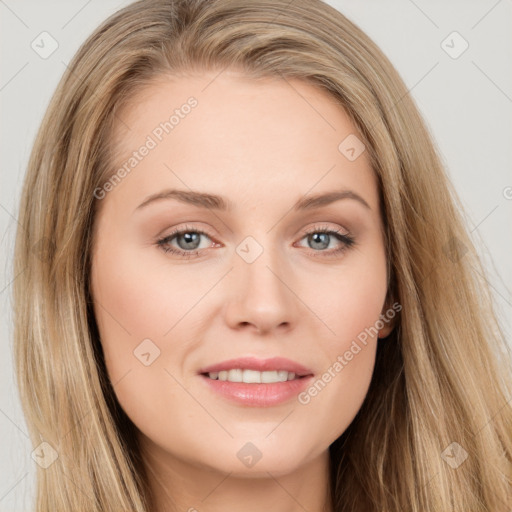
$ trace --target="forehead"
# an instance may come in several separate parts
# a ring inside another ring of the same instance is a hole
[[[205,131],[210,131],[209,138],[229,135],[214,128],[218,127],[225,130],[229,127],[236,128],[239,135],[258,135],[269,140],[275,140],[274,135],[279,135],[277,143],[281,144],[287,139],[299,136],[312,137],[317,134],[322,135],[329,132],[336,133],[341,127],[352,133],[357,131],[349,117],[338,101],[331,94],[317,86],[302,80],[276,77],[253,78],[237,71],[225,70],[219,73],[208,72],[174,76],[170,75],[161,75],[134,95],[118,115],[114,133],[114,141],[126,147],[138,133],[151,134],[161,124],[171,120],[173,135],[165,139],[174,139],[192,123],[199,137]],[[186,106],[192,101],[198,104],[193,109]],[[190,117],[192,121],[181,123],[186,117]],[[233,138],[237,133],[229,133]],[[178,131],[178,124],[182,125]]]
[[[260,189],[265,185],[282,198],[284,194],[297,197],[311,190],[316,193],[332,187],[366,188],[372,202],[377,200],[374,176],[365,152],[351,162],[339,147],[347,137],[358,137],[358,131],[343,108],[328,92],[301,80],[276,78],[254,79],[235,71],[226,70],[185,76],[163,76],[137,93],[119,113],[112,140],[116,167],[123,165],[143,146],[151,147],[135,164],[124,187],[126,193],[139,197],[156,191],[157,185],[173,185],[225,195],[229,190],[241,198],[256,194],[255,185]]]

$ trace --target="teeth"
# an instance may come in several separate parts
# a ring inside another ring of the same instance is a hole
[[[284,370],[278,371],[266,371],[262,372],[246,369],[233,369],[228,371],[212,372],[208,374],[210,379],[217,380],[234,382],[253,383],[271,383],[284,382],[288,380],[294,380],[296,377],[294,372],[288,372]]]
[[[246,383],[261,383],[261,381],[262,373],[257,371],[251,370],[243,370],[242,377],[242,381]],[[232,370],[230,370],[227,375],[227,378],[230,378]]]

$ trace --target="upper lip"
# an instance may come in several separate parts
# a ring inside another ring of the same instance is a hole
[[[262,372],[265,371],[275,371],[284,370],[295,373],[296,375],[301,377],[314,374],[311,370],[296,362],[286,358],[279,357],[275,357],[267,359],[259,359],[252,357],[243,357],[224,361],[198,370],[200,374],[213,372],[217,372],[234,369],[248,369]]]

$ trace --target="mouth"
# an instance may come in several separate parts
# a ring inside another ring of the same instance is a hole
[[[313,372],[307,368],[293,361],[283,358],[276,358],[261,360],[250,357],[246,357],[223,362],[200,370],[199,375],[202,379],[214,393],[214,396],[218,396],[238,405],[264,407],[274,406],[290,400],[307,387],[313,379]]]

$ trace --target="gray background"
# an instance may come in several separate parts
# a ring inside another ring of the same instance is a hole
[[[512,301],[511,297],[512,267],[511,262],[512,174],[512,0],[445,1],[437,0],[368,0],[358,2],[347,0],[330,0],[329,4],[337,8],[369,34],[385,52],[402,76],[434,136],[445,164],[466,209],[468,226],[486,264],[499,315],[510,343]],[[11,310],[12,254],[20,190],[32,143],[43,113],[65,67],[82,42],[104,18],[130,2],[103,0],[31,1],[0,0],[1,73],[0,77],[1,137],[2,160],[0,198],[0,304],[1,317],[0,346],[2,355],[0,362],[0,511],[27,511],[33,495],[35,468],[14,381],[12,358],[12,314]],[[47,58],[43,58],[30,46],[45,30],[58,42],[58,49]],[[462,48],[463,40],[450,36],[456,30],[470,45],[457,59],[452,56]]]

